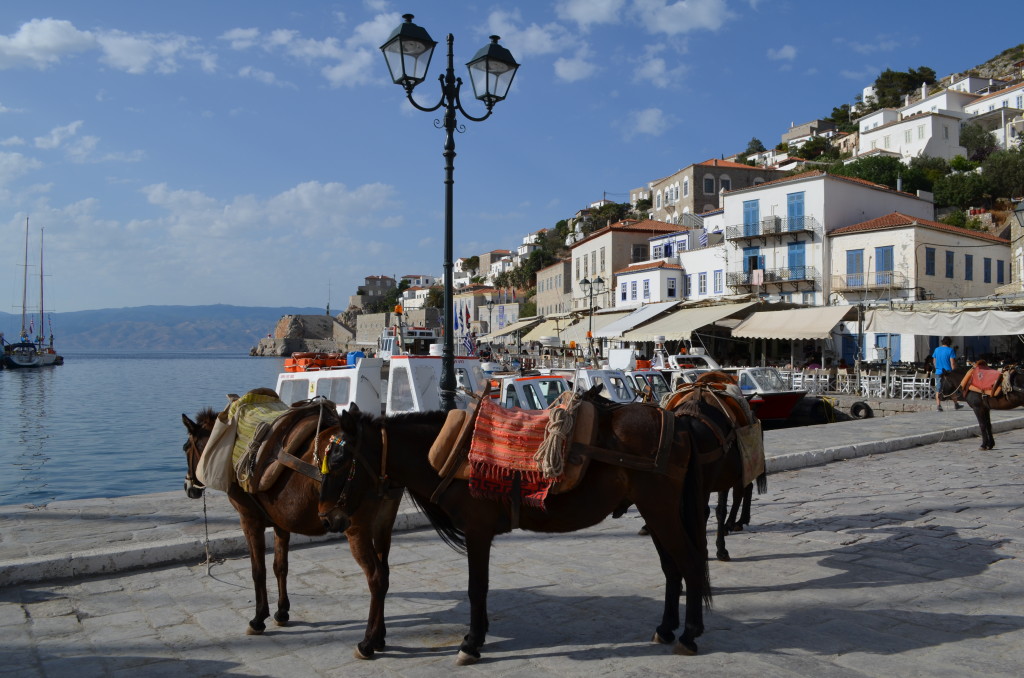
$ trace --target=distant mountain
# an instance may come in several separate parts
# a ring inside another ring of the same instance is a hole
[[[57,352],[80,350],[170,351],[235,351],[247,353],[263,337],[272,332],[282,316],[292,314],[323,314],[324,308],[300,307],[243,307],[227,305],[202,306],[150,306],[57,313],[51,314]],[[0,328],[9,342],[15,340],[20,329],[20,315],[0,312]]]

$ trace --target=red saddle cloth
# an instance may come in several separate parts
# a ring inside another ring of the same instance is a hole
[[[976,365],[973,369],[973,373],[970,386],[984,393],[992,394],[998,384],[1001,377],[1001,373],[998,369],[981,368]]]
[[[470,470],[469,489],[473,497],[510,501],[516,473],[520,475],[520,492],[523,503],[543,509],[548,492],[558,478],[544,478],[534,457],[544,439],[549,414],[548,410],[529,410],[502,407],[485,398],[481,403],[468,455]]]

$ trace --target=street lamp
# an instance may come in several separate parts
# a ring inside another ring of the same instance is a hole
[[[412,23],[413,14],[404,14],[404,21],[380,48],[386,60],[393,82],[403,87],[411,105],[420,111],[431,112],[444,108],[444,122],[435,120],[435,127],[443,127],[446,133],[443,156],[445,160],[444,287],[443,315],[444,333],[440,387],[442,408],[447,411],[455,408],[454,326],[453,273],[453,211],[452,206],[455,147],[454,131],[466,131],[456,120],[457,110],[468,120],[479,122],[490,117],[494,105],[506,97],[519,65],[508,50],[498,44],[499,36],[491,36],[491,43],[479,50],[467,64],[475,96],[485,104],[487,113],[479,118],[468,114],[462,106],[460,95],[462,79],[455,77],[453,54],[454,35],[447,35],[447,69],[439,78],[442,98],[432,107],[421,106],[412,98],[413,89],[425,78],[436,43],[424,29]]]
[[[593,298],[596,287],[599,294],[604,284],[604,280],[599,276],[592,281],[584,277],[580,282],[581,286],[584,287],[588,297],[589,319],[589,324],[587,336],[592,360],[594,357],[594,351],[592,331],[593,327]]]
[[[492,317],[492,312],[495,305],[494,299],[490,299],[486,302],[486,306],[488,311],[488,325],[487,334],[491,334],[493,332]]]

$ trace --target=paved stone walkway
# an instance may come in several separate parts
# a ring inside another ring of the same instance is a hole
[[[1024,430],[997,434],[998,449],[979,453],[975,440],[948,441],[771,475],[767,494],[755,499],[753,529],[729,538],[732,563],[710,563],[715,599],[698,657],[679,657],[647,642],[660,615],[663,582],[650,539],[635,535],[641,521],[635,512],[573,535],[543,536],[519,533],[498,539],[492,560],[491,631],[481,664],[456,670],[453,659],[468,620],[465,561],[426,529],[396,535],[388,607],[389,649],[370,663],[352,659],[352,649],[362,635],[367,601],[364,579],[341,541],[316,544],[293,550],[291,570],[292,625],[256,638],[243,633],[253,612],[248,559],[232,559],[214,566],[176,566],[61,582],[17,585],[0,589],[0,676],[27,676],[443,676],[452,673],[503,676],[881,676],[1018,676],[1024,661]]]

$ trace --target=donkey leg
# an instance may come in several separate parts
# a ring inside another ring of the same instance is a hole
[[[988,450],[993,449],[995,445],[991,421],[991,413],[990,408],[986,405],[982,404],[976,411],[982,434],[982,450]]]
[[[672,558],[665,550],[657,536],[652,533],[651,537],[659,557],[660,564],[666,579],[666,584],[661,623],[656,628],[651,642],[662,644],[671,644],[675,638],[675,632],[680,625],[679,612],[679,607],[682,590],[682,577]]]
[[[371,600],[366,630],[362,641],[357,644],[354,654],[357,659],[371,659],[376,651],[383,650],[385,646],[385,628],[384,605],[389,586],[389,568],[387,560],[391,543],[391,533],[399,502],[386,500],[376,515],[367,519],[373,521],[370,531],[357,526],[362,524],[363,520],[354,520],[351,526],[346,532],[352,555],[363,571],[366,578]]]
[[[717,521],[716,542],[716,556],[719,561],[727,562],[730,561],[730,556],[726,548],[725,541],[725,537],[727,533],[728,491],[720,491],[718,494],[718,501],[715,512]]]
[[[754,484],[752,483],[745,488],[741,499],[742,507],[739,519],[735,528],[738,532],[745,526],[750,524],[751,516],[750,516]]]
[[[480,648],[484,644],[488,628],[487,599],[489,584],[489,560],[493,534],[472,533],[466,535],[469,575],[469,598],[471,610],[470,630],[461,643],[456,665],[475,664],[480,658]]]
[[[254,585],[256,608],[254,617],[249,621],[246,631],[246,635],[260,635],[266,630],[265,620],[270,616],[266,580],[265,547],[265,527],[261,519],[241,515],[241,524],[248,546],[251,563],[252,577]]]
[[[290,532],[274,526],[275,542],[273,568],[278,586],[278,599],[277,610],[274,616],[276,626],[286,626],[289,620],[290,601],[287,592],[288,561],[289,557]]]
[[[725,526],[727,534],[732,532],[741,530],[743,528],[738,525],[737,517],[743,504],[743,500],[744,488],[740,485],[735,485],[732,490],[732,505]]]

